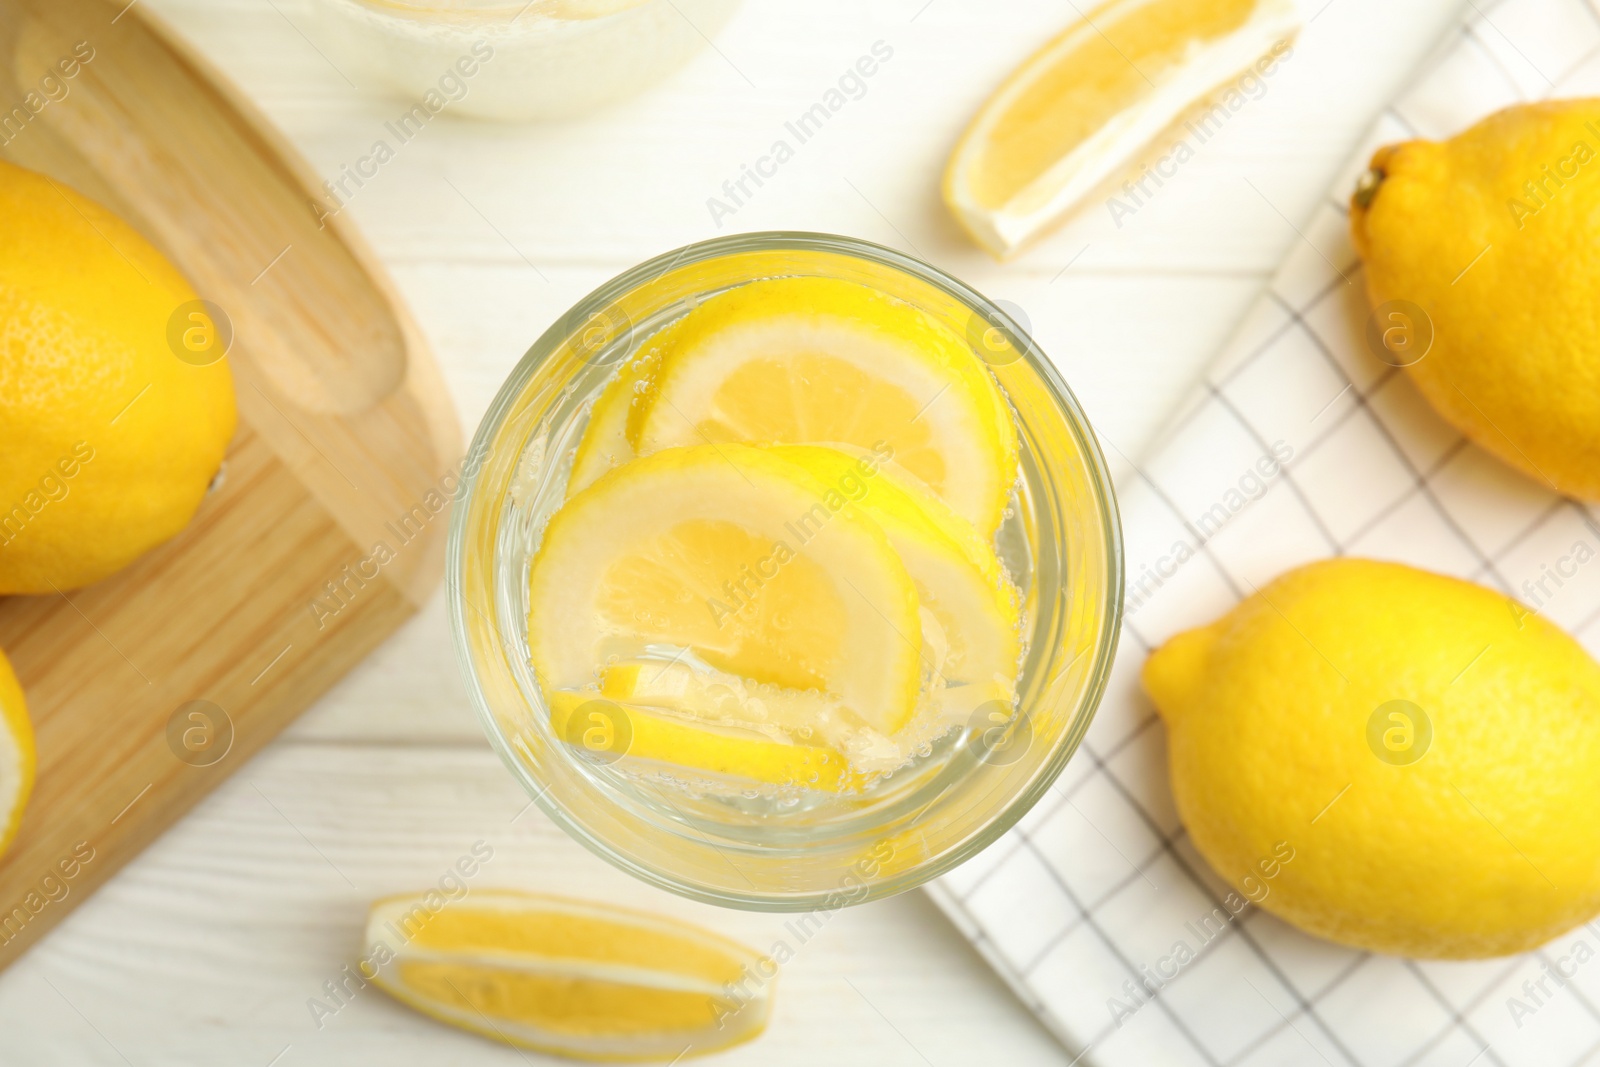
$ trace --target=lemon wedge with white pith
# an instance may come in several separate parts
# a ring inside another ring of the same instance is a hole
[[[1273,63],[1283,56],[1300,23],[1293,0],[1107,0],[1029,58],[987,101],[962,137],[947,166],[943,194],[948,207],[976,241],[1002,258],[1056,223],[1104,183],[1121,175],[1138,153],[1198,106],[1216,88],[1254,64]]]
[[[775,446],[770,451],[842,492],[883,530],[916,584],[921,604],[936,619],[948,647],[937,670],[946,683],[998,683],[1005,689],[1015,680],[1019,650],[1019,612],[1015,591],[1005,578],[994,550],[933,494],[898,478],[891,469],[820,446]]]
[[[879,527],[798,467],[758,449],[726,444],[665,450],[618,467],[570,499],[550,518],[530,573],[529,648],[538,680],[546,691],[592,687],[600,666],[614,658],[638,658],[663,647],[681,650],[718,669],[785,688],[826,691],[882,732],[893,733],[912,716],[920,679],[921,633],[917,592],[903,565]]]
[[[1017,471],[1017,435],[1000,389],[962,336],[920,309],[857,283],[818,277],[785,277],[752,282],[708,299],[664,331],[658,340],[660,363],[654,383],[629,425],[630,442],[641,456],[673,446],[722,442],[844,445],[863,451],[886,450],[900,467],[926,485],[986,537],[998,527]]]
[[[577,749],[584,749],[610,764],[622,760],[653,761],[701,771],[719,779],[736,779],[770,785],[840,792],[853,781],[844,754],[819,745],[797,743],[775,728],[762,730],[738,721],[718,721],[689,714],[690,706],[682,701],[669,710],[611,698],[605,690],[557,691],[550,694],[551,724],[555,734]],[[663,664],[645,664],[639,680],[645,683]],[[613,684],[609,689],[614,693],[624,688]]]
[[[5,655],[0,652],[0,856],[5,853],[18,831],[34,782],[36,763],[34,736],[22,689]]]
[[[754,950],[695,926],[666,917],[596,903],[506,890],[480,889],[450,900],[437,890],[378,900],[369,913],[364,971],[381,988],[405,1004],[433,1018],[507,1044],[583,1060],[618,1062],[671,1061],[721,1050],[759,1036],[769,1019],[776,965]]]

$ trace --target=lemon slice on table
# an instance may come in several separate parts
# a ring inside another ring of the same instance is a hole
[[[571,498],[550,520],[531,566],[529,640],[532,665],[545,692],[591,688],[608,660],[646,658],[664,648],[691,655],[717,669],[776,686],[828,693],[883,733],[893,733],[912,716],[920,681],[921,634],[917,591],[881,529],[802,470],[756,448],[724,444],[666,450],[620,466]]]
[[[933,616],[944,640],[943,659],[935,666],[944,683],[995,683],[1008,692],[1016,677],[1019,652],[1019,607],[1016,591],[1006,579],[993,548],[975,534],[974,529],[929,492],[900,478],[889,468],[823,446],[775,446],[770,452],[804,469],[822,483],[841,492],[883,530],[915,583],[923,609]]]
[[[961,138],[947,166],[943,192],[947,206],[978,243],[1003,258],[1062,218],[1108,180],[1123,176],[1137,154],[1188,115],[1212,133],[1233,111],[1224,100],[1208,110],[1202,102],[1217,88],[1255,63],[1277,62],[1301,24],[1293,0],[1107,0],[1033,55],[987,101]]]
[[[709,299],[663,332],[659,342],[661,361],[654,387],[641,405],[637,426],[630,424],[630,439],[640,455],[682,445],[728,442],[844,445],[889,456],[987,537],[998,527],[1017,471],[1017,434],[1000,389],[964,338],[919,309],[857,283],[815,277],[788,277],[752,282]]]
[[[551,726],[559,738],[610,763],[623,759],[653,761],[701,771],[720,779],[734,778],[764,784],[838,792],[853,784],[846,758],[838,751],[818,745],[797,743],[777,728],[749,726],[736,718],[726,721],[689,715],[687,704],[677,703],[669,710],[628,702],[623,688],[615,685],[606,690],[555,691],[550,694]],[[659,671],[687,670],[681,664],[639,663],[641,680],[654,678]]]
[[[22,689],[5,655],[0,652],[0,855],[4,854],[17,834],[34,783],[36,764],[34,736]]]
[[[583,1060],[619,1062],[664,1061],[725,1049],[759,1036],[769,1019],[776,965],[756,951],[695,926],[666,917],[600,904],[505,890],[478,889],[452,899],[437,890],[382,899],[373,904],[368,919],[363,973],[396,999],[440,1021],[513,1045]]]

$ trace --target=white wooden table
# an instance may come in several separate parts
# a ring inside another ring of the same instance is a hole
[[[1005,73],[1073,16],[1073,5],[1024,0],[750,0],[724,34],[677,77],[644,97],[573,122],[516,128],[456,120],[431,123],[348,206],[387,262],[434,344],[468,429],[532,339],[584,292],[643,258],[719,232],[705,203],[880,38],[895,50],[862,99],[853,102],[720,230],[807,229],[853,234],[911,251],[1022,309],[1103,432],[1113,462],[1137,455],[1291,242],[1352,142],[1455,13],[1452,0],[1304,0],[1313,19],[1289,62],[1146,204],[1119,226],[1098,206],[1013,264],[1000,267],[965,241],[938,201],[937,182],[947,151],[973,109]],[[495,850],[477,881],[594,897],[675,912],[767,948],[779,934],[781,917],[714,911],[638,885],[575,845],[533,809],[485,744],[458,678],[440,594],[414,621],[0,979],[0,1064],[24,1065],[508,1064],[546,1062],[430,1023],[368,988],[319,1027],[307,1005],[354,955],[370,899],[428,885],[479,839]],[[714,1062],[759,1064],[1066,1064],[1067,1058],[920,892],[837,914],[783,971],[772,1029],[761,1040]],[[306,38],[302,0],[144,0],[178,25],[239,81],[327,177],[364,154],[402,107],[367,87],[353,87]]]

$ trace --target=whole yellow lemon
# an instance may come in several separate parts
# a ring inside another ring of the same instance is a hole
[[[237,422],[231,373],[222,354],[225,333],[177,270],[134,230],[100,205],[39,174],[0,162],[0,349],[0,594],[49,593],[99,581],[176,534],[190,521],[220,464]]]
[[[1142,677],[1168,728],[1172,788],[1179,813],[1198,850],[1222,877],[1249,888],[1261,907],[1313,934],[1382,953],[1441,958],[1483,957],[1529,950],[1600,913],[1600,666],[1571,637],[1513,601],[1477,585],[1394,564],[1337,558],[1282,575],[1213,624],[1180,634],[1150,656]]]
[[[0,855],[4,854],[16,835],[34,783],[36,764],[34,737],[22,690],[7,657],[0,651]]]
[[[1600,99],[1572,99],[1515,106],[1496,113],[1447,142],[1410,141],[1378,150],[1352,204],[1353,239],[1366,264],[1368,293],[1375,315],[1368,333],[1376,351],[1391,350],[1433,407],[1467,437],[1512,466],[1568,495],[1600,500],[1600,320],[1594,309],[1600,286]]]

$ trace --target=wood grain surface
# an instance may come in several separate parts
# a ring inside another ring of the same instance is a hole
[[[74,593],[0,600],[0,639],[24,687],[37,732],[39,778],[18,838],[0,866],[0,968],[10,963],[362,659],[423,603],[440,575],[446,512],[431,506],[460,445],[453,409],[440,388],[430,354],[375,261],[342,220],[323,227],[308,207],[313,173],[270,126],[148,12],[85,0],[0,0],[0,77],[25,86],[69,55],[76,73],[54,68],[68,92],[7,130],[4,154],[108,205],[156,244],[231,321],[241,423],[220,478],[186,531],[110,579]]]

